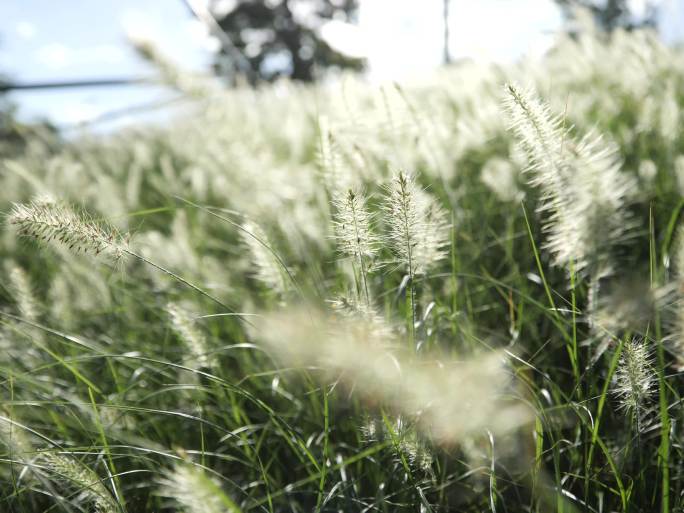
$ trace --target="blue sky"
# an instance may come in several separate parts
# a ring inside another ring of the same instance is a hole
[[[204,70],[210,64],[212,43],[201,23],[192,18],[181,0],[65,0],[58,2],[51,0],[5,0],[0,10],[0,71],[18,82],[31,82],[111,77],[137,77],[154,75],[155,70],[136,55],[127,42],[127,33],[141,34],[153,40],[180,65],[187,69]],[[46,116],[60,124],[70,124],[93,118],[102,113],[172,97],[174,93],[162,87],[152,86],[132,86],[46,91],[16,92],[10,98],[19,105],[21,115],[25,118]]]
[[[185,69],[207,70],[217,43],[202,24],[192,17],[183,0],[3,0],[0,10],[0,71],[21,82],[47,81],[111,77],[136,77],[153,75],[155,70],[137,56],[127,43],[127,34],[132,33],[153,40],[163,52]],[[360,28],[333,24],[325,28],[324,34],[331,42],[352,53],[366,54],[371,64],[370,78],[378,80],[400,79],[424,72],[439,65],[442,53],[441,26],[441,0],[361,0]],[[541,54],[551,43],[553,31],[561,25],[560,14],[552,0],[452,0],[451,52],[454,56],[510,62],[524,53]],[[65,126],[92,119],[104,113],[173,97],[175,93],[160,86],[120,87],[13,93],[10,98],[18,104],[21,117],[27,119],[45,117]],[[680,40],[684,25],[684,0],[661,0],[661,30],[668,41]],[[117,125],[138,120],[133,115],[117,118]],[[632,0],[636,8],[643,4],[643,0]]]

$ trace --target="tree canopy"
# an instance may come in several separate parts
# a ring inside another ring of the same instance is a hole
[[[609,32],[619,27],[630,29],[646,26],[653,26],[655,23],[655,7],[649,2],[647,5],[646,14],[641,18],[637,19],[630,7],[628,0],[555,0],[567,12],[574,8],[581,7],[589,10],[593,15],[598,25],[605,30]]]
[[[250,82],[269,81],[281,76],[306,82],[314,80],[318,69],[334,67],[360,69],[363,65],[363,60],[344,55],[325,41],[320,32],[321,27],[329,21],[353,22],[358,12],[358,0],[238,0],[225,7],[226,2],[213,0],[210,7],[219,25],[231,41],[231,49],[224,44],[216,60],[215,68],[219,74],[224,74],[228,65],[247,77]]]

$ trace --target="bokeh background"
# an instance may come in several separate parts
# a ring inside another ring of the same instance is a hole
[[[158,72],[132,48],[131,39],[146,39],[184,70],[215,74],[229,86],[235,73],[241,73],[251,84],[284,76],[306,80],[333,80],[344,67],[361,70],[369,81],[405,80],[423,74],[443,64],[468,59],[509,63],[523,56],[540,56],[551,46],[555,34],[573,18],[569,8],[583,4],[593,9],[599,22],[608,28],[652,25],[666,42],[677,45],[684,37],[684,0],[253,0],[69,0],[57,3],[49,0],[5,0],[0,7],[0,75],[3,81],[4,115],[23,122],[45,121],[66,130],[87,125],[97,131],[143,121],[169,121],[169,113],[179,107],[175,91],[149,80]]]

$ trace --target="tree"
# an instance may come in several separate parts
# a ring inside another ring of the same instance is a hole
[[[608,32],[620,27],[630,30],[636,28],[646,26],[655,26],[655,17],[656,11],[654,6],[649,1],[644,19],[637,19],[630,8],[628,0],[555,0],[568,14],[573,8],[580,7],[588,9],[593,15],[598,25]]]
[[[234,69],[245,75],[251,83],[265,80],[269,81],[281,76],[287,76],[295,80],[310,81],[315,80],[316,68],[338,67],[359,69],[364,65],[361,59],[346,56],[332,48],[320,35],[320,28],[327,21],[354,22],[358,9],[357,0],[234,0],[229,7],[221,11],[221,6],[226,3],[219,0],[211,0],[210,9],[221,29],[230,40],[223,43],[215,66],[219,74],[227,62]]]

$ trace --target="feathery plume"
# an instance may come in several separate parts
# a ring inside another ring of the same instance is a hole
[[[239,513],[240,509],[234,502],[227,497],[221,489],[220,484],[213,478],[207,475],[204,470],[187,462],[177,464],[167,477],[162,480],[159,494],[173,499],[181,505],[182,509],[188,513]]]
[[[366,301],[360,301],[352,297],[340,296],[330,302],[332,310],[341,317],[345,317],[351,321],[358,321],[364,324],[369,331],[369,339],[375,343],[387,344],[392,338],[393,334],[392,327],[383,316],[379,314],[375,308]]]
[[[185,365],[189,367],[196,366],[200,368],[209,366],[208,349],[206,339],[199,329],[198,330],[188,312],[173,302],[169,302],[166,307],[170,326],[177,336],[185,345],[189,353],[184,359]]]
[[[503,201],[510,202],[520,202],[524,197],[524,192],[520,190],[517,183],[518,175],[518,171],[510,161],[495,157],[488,160],[483,167],[481,171],[481,181]]]
[[[15,263],[6,265],[7,272],[9,279],[9,285],[20,315],[26,320],[31,321],[36,321],[38,317],[38,310],[36,301],[29,278],[25,271]]]
[[[256,223],[251,221],[247,221],[242,226],[242,237],[244,242],[251,254],[254,267],[254,277],[271,289],[275,291],[283,297],[288,291],[288,285],[283,267],[271,250],[272,244],[263,229]]]
[[[406,267],[410,275],[423,274],[432,266],[446,256],[445,247],[448,243],[448,226],[445,212],[426,191],[418,187],[414,176],[401,171],[392,178],[391,182],[386,188],[387,196],[384,209],[389,230],[388,241],[400,263]]]
[[[138,55],[155,66],[160,73],[162,82],[175,88],[181,92],[196,97],[206,97],[216,92],[216,89],[207,78],[190,74],[182,70],[164,55],[151,40],[130,33],[127,38]]]
[[[366,205],[366,200],[363,194],[351,188],[342,193],[337,194],[333,200],[336,212],[333,223],[335,228],[335,237],[339,250],[348,257],[372,261],[378,253],[379,239],[372,229],[372,216]]]
[[[27,204],[15,204],[8,218],[8,224],[15,226],[19,235],[40,241],[61,243],[73,251],[107,256],[116,262],[122,261],[124,257],[130,256],[164,273],[223,307],[229,309],[222,301],[180,276],[128,248],[128,235],[124,236],[106,223],[95,221],[84,213],[79,215],[67,205],[48,199],[36,199]]]
[[[44,451],[40,453],[40,460],[50,474],[50,478],[76,488],[79,493],[79,499],[93,505],[97,513],[114,513],[118,511],[118,506],[116,501],[97,474],[91,469],[74,458],[57,453]]]
[[[652,393],[656,378],[651,366],[651,355],[646,345],[643,341],[632,339],[624,343],[620,360],[616,373],[614,392],[620,404],[620,408],[625,410],[639,422],[643,416],[647,402]]]
[[[646,276],[621,276],[621,280],[611,280],[602,285],[601,295],[595,294],[590,291],[590,297],[594,296],[594,302],[589,304],[587,310],[589,324],[596,335],[608,335],[615,338],[627,330],[632,333],[643,333],[654,318],[655,312],[667,304],[671,300],[672,292],[672,287],[653,287]]]
[[[13,457],[20,461],[25,462],[33,452],[33,447],[28,436],[24,432],[22,427],[13,421],[9,413],[3,409],[0,413],[0,441],[10,449]]]
[[[425,442],[420,439],[414,430],[406,429],[399,433],[399,439],[398,448],[405,456],[410,464],[416,468],[426,473],[432,472],[433,455],[427,446]]]
[[[325,116],[319,117],[319,137],[318,160],[324,182],[329,191],[334,191],[345,190],[351,186],[352,178],[350,174],[345,168],[339,151],[338,144],[331,130],[329,119]]]
[[[372,229],[372,216],[367,207],[365,197],[359,192],[349,188],[345,193],[337,193],[333,200],[335,211],[333,222],[338,249],[344,255],[353,259],[358,268],[361,285],[363,289],[366,303],[370,303],[370,295],[367,276],[372,267],[378,252],[379,244],[379,238]]]
[[[510,118],[510,126],[517,136],[529,160],[530,170],[534,172],[530,180],[532,185],[545,187],[544,193],[551,200],[562,192],[563,187],[567,179],[566,172],[560,159],[564,139],[566,134],[562,127],[562,120],[557,116],[551,113],[549,107],[536,99],[536,94],[532,91],[524,91],[513,85],[507,85],[508,94],[504,101],[504,106]]]
[[[547,233],[546,249],[550,251],[556,265],[595,277],[612,273],[611,252],[615,245],[630,235],[634,224],[626,209],[627,204],[632,201],[636,192],[636,180],[621,172],[616,149],[594,134],[588,134],[577,143],[558,117],[552,114],[548,106],[537,99],[532,91],[523,91],[512,85],[508,85],[508,96],[504,104],[511,120],[511,126],[530,159],[531,185],[539,187],[542,192],[540,211],[549,213],[545,226]]]
[[[375,402],[380,401],[402,414],[415,419],[425,434],[445,443],[457,443],[470,436],[481,434],[487,429],[497,433],[512,431],[529,420],[529,412],[526,407],[512,399],[514,393],[513,378],[507,370],[502,353],[496,353],[451,365],[429,360],[416,361],[385,343],[379,344],[373,338],[375,330],[360,320],[315,314],[308,310],[289,309],[278,313],[266,314],[258,325],[255,334],[289,364],[318,367],[331,378],[343,380],[353,386],[355,391]]]
[[[74,458],[54,451],[36,451],[29,437],[23,431],[23,427],[8,417],[0,416],[0,440],[9,446],[13,452],[13,457],[25,464],[33,459],[37,465],[29,467],[35,470],[39,470],[50,480],[65,486],[72,487],[78,492],[75,496],[78,501],[91,505],[96,513],[114,513],[119,511],[117,502],[99,477],[93,470]]]
[[[656,165],[653,161],[649,159],[645,159],[640,162],[638,169],[638,174],[642,181],[647,184],[652,184],[657,175],[658,170]]]
[[[428,473],[432,471],[433,456],[425,440],[421,438],[415,428],[405,421],[402,416],[398,416],[392,424],[386,424],[384,419],[380,417],[373,417],[369,416],[364,422],[360,430],[365,441],[369,443],[374,443],[388,440],[393,442],[397,450],[404,455],[404,456],[413,467],[424,472]]]
[[[16,228],[20,236],[46,242],[56,241],[61,243],[77,253],[81,251],[97,255],[105,255],[118,262],[129,252],[124,237],[113,228],[101,222],[97,222],[84,214],[78,214],[66,205],[47,199],[35,199],[26,204],[14,204],[11,212],[8,217],[8,223]]]

